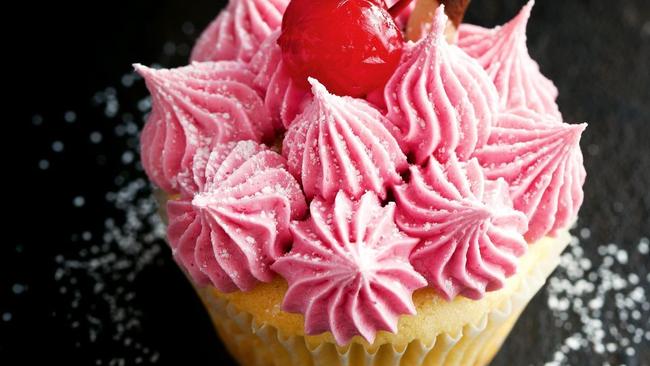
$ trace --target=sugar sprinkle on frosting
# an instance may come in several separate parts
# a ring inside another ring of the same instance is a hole
[[[285,161],[280,155],[252,141],[242,141],[215,145],[212,149],[199,151],[192,162],[191,169],[183,174],[181,198],[167,202],[167,212],[169,217],[168,238],[176,261],[201,285],[211,284],[221,291],[250,290],[259,282],[269,282],[274,277],[269,268],[270,264],[284,253],[290,243],[289,220],[301,218],[307,208],[298,184],[285,168]]]
[[[463,24],[459,27],[458,38],[458,47],[477,60],[493,80],[499,95],[500,109],[505,110],[521,107],[529,108],[540,113],[551,114],[557,118],[561,117],[556,101],[559,92],[554,84],[540,72],[539,65],[530,57],[526,44],[526,28],[535,0],[531,0],[528,4],[523,7],[519,14],[506,24],[492,29],[487,29],[476,25]]]
[[[391,202],[383,208],[374,192],[367,192],[356,202],[340,191],[332,203],[318,198],[311,202],[310,216],[307,220],[293,223],[294,245],[290,253],[278,259],[272,268],[283,276],[290,284],[281,307],[286,311],[305,314],[305,330],[307,334],[319,334],[330,330],[338,344],[346,344],[357,334],[372,344],[379,330],[396,332],[398,317],[403,314],[415,314],[415,309],[411,295],[414,290],[426,286],[426,281],[409,264],[408,255],[419,240],[407,236],[398,229],[394,221],[395,204]]]

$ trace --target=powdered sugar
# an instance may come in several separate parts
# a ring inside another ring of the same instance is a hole
[[[643,251],[647,251],[648,238],[640,239],[636,253],[629,251],[614,243],[598,246],[598,256],[590,259],[585,253],[581,241],[590,238],[590,230],[586,228],[579,229],[580,237],[573,237],[568,250],[562,255],[560,265],[553,276],[549,280],[546,290],[548,297],[548,305],[554,317],[556,326],[573,332],[560,343],[544,365],[573,365],[571,355],[577,352],[593,354],[590,364],[610,365],[611,354],[623,354],[628,357],[634,357],[640,350],[649,348],[650,334],[648,327],[650,316],[650,305],[646,292],[650,278],[646,274],[646,283],[641,283],[640,273],[631,272],[627,265],[630,256],[644,255]]]
[[[141,78],[134,73],[130,72],[121,77],[121,87],[107,87],[95,93],[91,100],[93,107],[104,117],[113,123],[113,136],[101,126],[89,133],[87,143],[101,149],[104,141],[117,139],[121,143],[112,145],[111,156],[98,154],[96,160],[99,166],[104,166],[108,158],[121,162],[122,171],[114,179],[116,189],[105,194],[106,208],[98,213],[97,220],[104,221],[102,230],[75,227],[78,231],[71,234],[69,246],[76,245],[81,249],[77,251],[63,249],[54,259],[56,268],[52,276],[59,296],[53,317],[58,323],[67,325],[76,338],[69,340],[79,348],[100,347],[104,349],[110,346],[115,352],[106,353],[90,352],[95,355],[94,365],[152,364],[159,360],[161,354],[143,337],[142,322],[144,316],[141,295],[136,290],[136,286],[143,271],[150,269],[164,249],[165,229],[157,213],[157,204],[148,181],[142,177],[143,173],[136,154],[138,147],[138,135],[144,116],[151,107],[150,97],[135,99],[129,88]],[[90,210],[88,206],[97,207],[97,196],[80,192],[70,198],[69,204],[77,210]],[[89,121],[77,111],[69,110],[62,114],[62,122],[88,126]],[[58,168],[61,163],[57,158],[39,160],[38,167],[43,171]],[[66,154],[67,142],[61,139],[51,142],[52,154]],[[44,125],[44,118],[40,115],[33,115],[32,120],[34,126]],[[17,283],[14,291],[25,291],[27,287]],[[12,313],[5,313],[2,318],[6,321],[11,321]],[[88,171],[96,168],[86,167]]]
[[[71,328],[79,330],[79,337],[75,344],[80,348],[99,341],[116,343],[120,349],[150,363],[154,363],[159,357],[158,353],[149,349],[138,337],[141,324],[142,310],[137,307],[133,301],[137,296],[133,285],[140,273],[146,268],[151,265],[162,249],[160,240],[164,238],[164,227],[156,212],[157,206],[148,186],[144,179],[140,178],[133,181],[117,192],[108,194],[107,198],[127,220],[107,218],[104,225],[105,230],[102,238],[93,243],[91,232],[82,232],[81,239],[88,242],[87,249],[82,249],[77,255],[71,256],[58,255],[55,259],[58,268],[53,276],[59,287],[59,293],[69,301],[69,310],[55,315],[68,320]],[[98,358],[96,364],[123,364],[127,361],[122,358],[104,359]],[[88,306],[89,298],[92,298],[93,306]]]

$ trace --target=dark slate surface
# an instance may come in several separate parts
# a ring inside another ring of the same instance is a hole
[[[119,91],[120,113],[132,113],[140,124],[136,104],[146,94],[141,82],[130,88],[120,87],[120,80],[134,61],[174,66],[182,64],[191,41],[221,7],[222,1],[142,0],[80,5],[23,3],[9,15],[21,22],[10,26],[11,39],[3,52],[12,65],[4,71],[9,98],[3,108],[11,113],[3,123],[10,129],[4,136],[5,145],[13,148],[3,160],[9,163],[3,176],[10,186],[3,197],[8,202],[3,230],[9,234],[0,248],[0,365],[21,365],[40,357],[72,365],[157,363],[166,365],[195,364],[227,365],[231,362],[212,331],[207,317],[165,248],[134,278],[102,278],[109,288],[97,294],[92,291],[94,278],[54,280],[60,265],[55,258],[74,258],[89,244],[79,239],[86,230],[96,239],[104,233],[104,217],[115,217],[121,212],[105,200],[106,193],[143,174],[122,153],[133,148],[134,138],[119,137],[116,118],[91,102],[92,95],[112,85]],[[649,259],[636,250],[641,237],[650,236],[650,47],[650,2],[639,0],[606,1],[602,0],[559,1],[538,0],[529,29],[529,48],[545,74],[554,80],[561,91],[559,103],[567,121],[591,123],[582,141],[588,175],[579,226],[590,229],[591,235],[581,241],[587,257],[599,262],[599,245],[614,243],[629,253],[629,262],[619,269],[625,274],[636,273],[645,292],[650,294],[647,278]],[[493,365],[541,365],[553,359],[552,355],[574,331],[558,326],[547,304],[547,292],[543,290],[532,300]],[[565,365],[605,364],[650,365],[649,342],[645,340],[628,356],[625,345],[616,345],[611,352],[596,354],[590,345],[568,353]],[[465,19],[486,26],[498,25],[513,16],[525,2],[512,0],[474,1]],[[120,337],[120,305],[113,309],[102,293],[134,292],[127,313],[138,319],[138,324]],[[612,300],[603,311],[604,328],[621,326]],[[97,338],[89,336],[87,315],[98,316]],[[88,141],[91,132],[101,132],[102,141],[93,145]],[[65,122],[64,113],[72,109],[77,117],[74,123]],[[644,310],[640,324],[648,330],[648,314]],[[73,204],[76,196],[84,196],[82,208]],[[68,291],[78,289],[80,306]],[[38,168],[47,159],[46,171]],[[566,322],[580,323],[571,317]]]

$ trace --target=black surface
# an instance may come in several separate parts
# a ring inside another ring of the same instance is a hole
[[[4,70],[6,82],[4,109],[11,113],[4,121],[5,131],[4,181],[9,185],[2,196],[6,202],[2,230],[7,233],[0,248],[0,314],[11,313],[10,321],[0,321],[0,365],[22,365],[38,357],[71,365],[93,365],[97,361],[124,358],[126,364],[155,362],[166,365],[193,364],[226,365],[229,359],[214,334],[204,311],[165,250],[128,285],[137,295],[132,306],[140,311],[140,324],[131,334],[148,349],[147,353],[111,339],[114,330],[108,317],[97,340],[90,342],[84,330],[70,326],[76,317],[61,316],[70,312],[70,297],[60,293],[60,283],[55,282],[56,255],[73,256],[89,244],[72,238],[87,230],[98,236],[104,231],[104,218],[120,213],[105,198],[106,192],[119,189],[118,175],[126,182],[144,173],[121,162],[123,150],[134,149],[134,138],[119,137],[113,132],[118,119],[108,117],[90,101],[95,93],[113,85],[120,92],[121,113],[132,111],[138,124],[137,101],[147,95],[141,82],[128,89],[119,87],[121,76],[129,72],[131,62],[158,63],[168,67],[181,65],[187,56],[164,53],[166,42],[187,46],[217,12],[222,1],[141,0],[78,4],[21,5],[12,16],[21,22],[11,27],[11,43],[5,46],[5,56],[13,64]],[[555,81],[561,92],[559,102],[566,120],[591,123],[582,140],[588,174],[580,225],[591,228],[591,237],[583,242],[584,250],[595,256],[597,245],[613,242],[632,251],[640,237],[650,235],[650,28],[650,2],[642,0],[616,1],[562,1],[538,0],[529,27],[529,48],[545,74]],[[543,290],[528,307],[493,365],[541,365],[571,332],[553,326]],[[524,1],[474,1],[465,20],[487,26],[499,24],[514,16]],[[602,363],[606,358],[611,364],[649,365],[647,349],[629,358],[619,351],[603,357],[583,349],[570,354],[568,364]],[[627,269],[645,278],[649,265],[647,256],[633,255]],[[90,309],[103,303],[91,291],[82,291],[82,303]],[[101,144],[91,144],[87,136],[97,130],[104,136]],[[64,123],[64,113],[72,109],[77,115],[76,123]],[[64,142],[63,152],[52,152],[52,143],[58,140]],[[71,203],[78,194],[86,199],[81,209]],[[48,159],[50,166],[46,171],[38,168],[39,160]],[[32,122],[35,113],[43,117],[43,123],[36,127]],[[187,22],[192,21],[197,31],[190,33]],[[16,292],[16,283],[26,288]],[[643,282],[646,293],[650,293],[647,282]]]

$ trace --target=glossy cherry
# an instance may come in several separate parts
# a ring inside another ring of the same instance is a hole
[[[284,15],[282,25],[282,33],[278,41],[283,53],[283,59],[293,77],[301,84],[307,86],[307,77],[314,77],[327,87],[331,93],[360,97],[384,85],[397,67],[400,59],[404,42],[402,33],[391,17],[383,0],[291,0]]]

